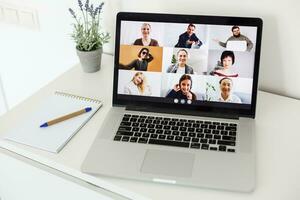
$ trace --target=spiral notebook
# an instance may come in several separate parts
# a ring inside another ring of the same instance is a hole
[[[34,112],[24,121],[20,124],[14,129],[5,136],[5,140],[6,139],[48,151],[58,153],[67,143],[88,121],[99,109],[102,105],[102,101],[98,100],[57,91],[43,102],[39,105],[35,112]],[[45,128],[40,128],[41,124],[50,120],[85,108],[86,107],[90,107],[93,109],[91,111]]]

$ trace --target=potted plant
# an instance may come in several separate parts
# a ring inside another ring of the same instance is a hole
[[[95,72],[99,70],[101,65],[101,60],[103,49],[103,45],[109,41],[110,37],[109,33],[105,33],[101,31],[100,23],[100,16],[104,4],[103,2],[98,6],[94,7],[94,4],[89,4],[89,0],[87,0],[83,6],[82,0],[78,0],[78,4],[80,11],[78,16],[73,9],[69,8],[69,11],[74,19],[77,22],[73,24],[74,28],[73,34],[71,35],[74,40],[76,44],[76,48],[77,54],[80,60],[83,71],[88,73]]]

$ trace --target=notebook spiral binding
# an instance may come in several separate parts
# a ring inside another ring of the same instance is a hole
[[[68,97],[74,99],[76,99],[89,102],[101,104],[101,101],[99,100],[90,98],[77,95],[66,93],[65,92],[55,91],[55,95],[58,95]]]

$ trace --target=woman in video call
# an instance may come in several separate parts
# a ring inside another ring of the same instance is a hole
[[[195,94],[191,91],[192,85],[192,79],[190,75],[184,74],[184,76],[183,74],[179,80],[179,83],[175,85],[173,89],[168,93],[166,97],[169,98],[175,98],[182,99],[195,100],[197,99]]]
[[[120,64],[119,67],[121,69],[125,69],[129,70],[134,69],[138,71],[147,71],[148,67],[148,63],[152,61],[153,60],[153,56],[150,53],[148,48],[143,48],[139,51],[138,56],[138,58],[134,60],[130,63],[126,65]]]
[[[185,49],[180,49],[177,53],[177,58],[178,62],[177,63],[172,65],[167,69],[167,73],[172,73],[189,74],[194,74],[193,68],[192,67],[187,65],[188,53]]]
[[[133,45],[148,46],[159,46],[158,41],[154,39],[150,38],[151,26],[151,25],[147,23],[143,23],[141,28],[142,38],[136,39],[134,43],[133,44]]]
[[[242,103],[240,98],[233,94],[232,93],[233,83],[232,79],[228,78],[229,77],[224,77],[219,81],[220,89],[220,94],[217,100],[218,101],[223,102],[238,103]]]
[[[141,95],[150,96],[151,94],[151,89],[147,82],[145,75],[141,72],[136,72],[131,81],[124,87],[124,92],[125,94],[134,95]]]
[[[220,61],[221,65],[221,66],[216,67],[211,73],[211,75],[219,76],[230,77],[238,77],[238,73],[237,73],[232,69],[235,62],[235,56],[233,52],[231,51],[224,51],[221,55]]]

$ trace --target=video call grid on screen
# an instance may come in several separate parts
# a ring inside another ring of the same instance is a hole
[[[251,104],[256,39],[257,27],[245,26],[193,24],[185,23],[173,23],[130,21],[121,21],[119,61],[118,94],[150,97],[171,98],[173,103],[189,104],[201,101],[246,104]],[[188,37],[190,41],[185,41]]]

